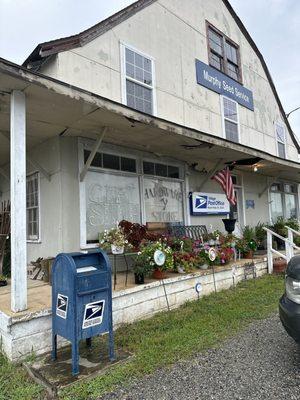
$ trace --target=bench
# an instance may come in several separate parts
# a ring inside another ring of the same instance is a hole
[[[178,238],[183,237],[189,237],[193,239],[194,240],[201,240],[207,236],[208,234],[206,226],[204,225],[184,226],[186,225],[176,225],[172,226],[169,226],[168,230],[170,235]]]

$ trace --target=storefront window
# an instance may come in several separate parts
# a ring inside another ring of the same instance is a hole
[[[178,166],[167,163],[142,160],[135,152],[135,156],[118,154],[115,148],[111,155],[109,146],[104,146],[104,152],[97,152],[85,177],[83,184],[80,188],[81,192],[81,225],[83,232],[81,240],[82,246],[93,245],[98,242],[99,233],[112,228],[119,222],[124,219],[131,222],[144,223],[151,222],[182,223],[184,219],[183,180],[183,170]],[[90,154],[90,150],[84,148],[82,162],[86,162]]]
[[[297,218],[297,186],[292,184],[286,184],[276,183],[272,185],[270,194],[271,206],[271,213],[272,221],[275,222],[280,216],[286,219],[293,218]]]
[[[124,219],[133,222],[141,222],[139,186],[138,178],[89,171],[85,179],[86,195],[86,231],[87,243],[92,243],[97,242],[100,233],[115,226],[119,222]]]
[[[272,221],[275,222],[279,217],[283,217],[283,206],[282,197],[281,193],[279,193],[271,192],[271,209]]]
[[[157,179],[144,178],[144,199],[146,218],[146,222],[183,222],[183,199],[181,183]]]

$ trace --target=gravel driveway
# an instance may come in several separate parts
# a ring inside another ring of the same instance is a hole
[[[288,336],[283,329],[277,315],[275,315],[265,320],[256,322],[251,325],[241,334],[225,342],[220,348],[207,351],[188,361],[178,363],[169,370],[161,370],[149,376],[138,382],[134,382],[130,387],[102,397],[103,400],[121,399],[132,400],[185,400],[197,399],[232,400],[237,399],[250,400],[300,400],[300,348]]]

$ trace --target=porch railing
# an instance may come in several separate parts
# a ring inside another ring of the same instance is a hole
[[[294,242],[294,235],[300,236],[300,232],[297,231],[287,226],[286,226],[288,233],[288,237],[286,238],[276,233],[270,229],[265,227],[263,228],[267,233],[267,252],[268,272],[270,275],[273,271],[273,254],[285,259],[288,263],[294,255],[294,250],[300,250],[300,248]],[[274,236],[280,239],[284,242],[285,246],[284,252],[281,252],[273,248],[273,236]]]

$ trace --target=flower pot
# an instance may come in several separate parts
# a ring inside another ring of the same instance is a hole
[[[154,279],[162,279],[166,278],[166,272],[159,269],[156,269],[154,270],[152,275]]]
[[[117,246],[113,244],[111,244],[111,250],[112,254],[123,254],[124,252],[124,246]]]
[[[248,252],[243,254],[243,258],[248,259],[252,259],[253,257],[253,251],[252,250],[248,251]]]
[[[224,224],[225,230],[230,234],[234,231],[235,227],[236,219],[232,219],[231,218],[227,219],[222,219],[222,220]]]
[[[273,260],[273,272],[276,273],[284,273],[286,269],[287,265],[287,261],[285,259],[281,258],[278,258]]]
[[[134,274],[135,278],[135,284],[144,284],[144,275],[142,274],[138,274],[136,273]]]
[[[185,271],[184,267],[180,266],[177,266],[177,272],[180,274],[184,274],[185,272]]]
[[[275,243],[276,241],[277,246],[277,250],[285,250],[285,242],[281,239],[275,236],[274,239]]]
[[[3,286],[7,286],[7,280],[0,280],[0,287]]]
[[[208,264],[204,263],[206,264],[201,265],[199,268],[203,270],[209,269],[208,268]]]

